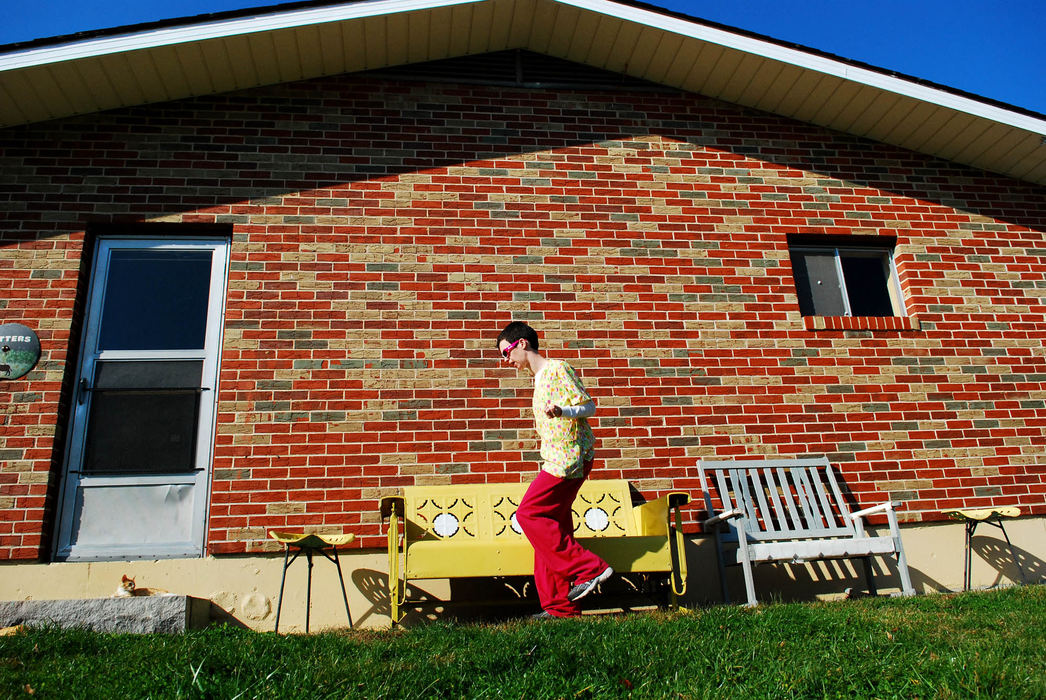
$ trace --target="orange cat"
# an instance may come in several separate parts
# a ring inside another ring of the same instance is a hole
[[[174,595],[166,590],[154,588],[137,587],[133,578],[123,575],[121,582],[113,596],[115,597],[149,596],[156,595]]]

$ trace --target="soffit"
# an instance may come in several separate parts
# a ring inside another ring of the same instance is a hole
[[[371,0],[362,2],[262,9],[245,16],[208,18],[167,26],[131,27],[109,34],[11,48],[0,54],[0,128],[76,115],[312,78],[516,48],[526,49],[742,105],[1040,184],[1046,184],[1046,117],[814,52],[645,6],[596,0]]]

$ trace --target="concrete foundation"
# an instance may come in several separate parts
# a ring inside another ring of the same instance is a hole
[[[178,633],[206,627],[210,619],[210,602],[189,596],[165,595],[161,596],[65,600],[0,601],[0,627],[20,625],[39,627],[84,628],[99,632],[136,633]]]
[[[62,563],[9,563],[0,565],[0,600],[17,601],[73,600],[82,605],[87,599],[113,596],[124,574],[134,578],[138,587],[176,594],[173,598],[211,600],[210,620],[244,625],[262,632],[274,629],[283,559],[282,554],[145,561]],[[408,612],[406,624],[448,616],[494,618],[537,611],[532,583],[525,579],[411,582],[409,600],[424,603]],[[981,524],[972,540],[972,588],[979,589],[1022,582],[1018,561],[1028,583],[1046,582],[1046,518],[1022,518],[1004,523],[1014,547],[1015,560],[998,529]],[[960,522],[903,526],[902,535],[915,590],[920,594],[962,590],[965,532]],[[861,562],[841,560],[800,565],[764,565],[755,569],[756,590],[760,601],[831,599],[866,590]],[[354,623],[359,627],[381,627],[389,625],[387,558],[385,552],[343,550],[341,562]],[[687,544],[688,588],[683,604],[702,606],[722,603],[713,539],[695,535]],[[336,569],[332,563],[318,556],[313,569],[311,631],[348,627]],[[280,632],[304,632],[307,566],[303,556],[289,568],[280,623]],[[627,582],[617,582],[592,604],[630,608],[653,603],[651,599],[629,594]],[[876,582],[881,594],[895,592],[900,588],[892,558],[873,559]],[[727,570],[727,585],[733,602],[745,599],[740,567]]]

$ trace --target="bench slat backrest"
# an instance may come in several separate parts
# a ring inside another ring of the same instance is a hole
[[[471,484],[404,487],[403,492],[408,542],[433,539],[462,541],[520,540],[524,535],[513,517],[529,484]],[[573,517],[576,537],[603,537],[636,535],[636,530],[628,481],[622,480],[597,480],[586,480],[573,505]]]
[[[849,516],[850,512],[833,469],[825,457],[815,458],[722,461],[701,459],[699,464],[701,484],[708,513],[739,509],[744,513],[746,531],[750,540],[783,540],[854,536],[854,526]],[[713,488],[721,503],[721,509],[714,509]],[[730,536],[736,540],[736,527],[730,523]]]

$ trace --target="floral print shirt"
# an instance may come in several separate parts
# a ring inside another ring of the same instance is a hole
[[[582,405],[592,400],[572,367],[564,361],[548,360],[535,377],[535,389],[532,403],[535,420],[535,427],[541,441],[540,455],[543,461],[542,469],[555,476],[566,479],[582,478],[584,474],[584,463],[593,459],[595,440],[586,418],[547,417],[544,408],[549,401],[561,407]]]

